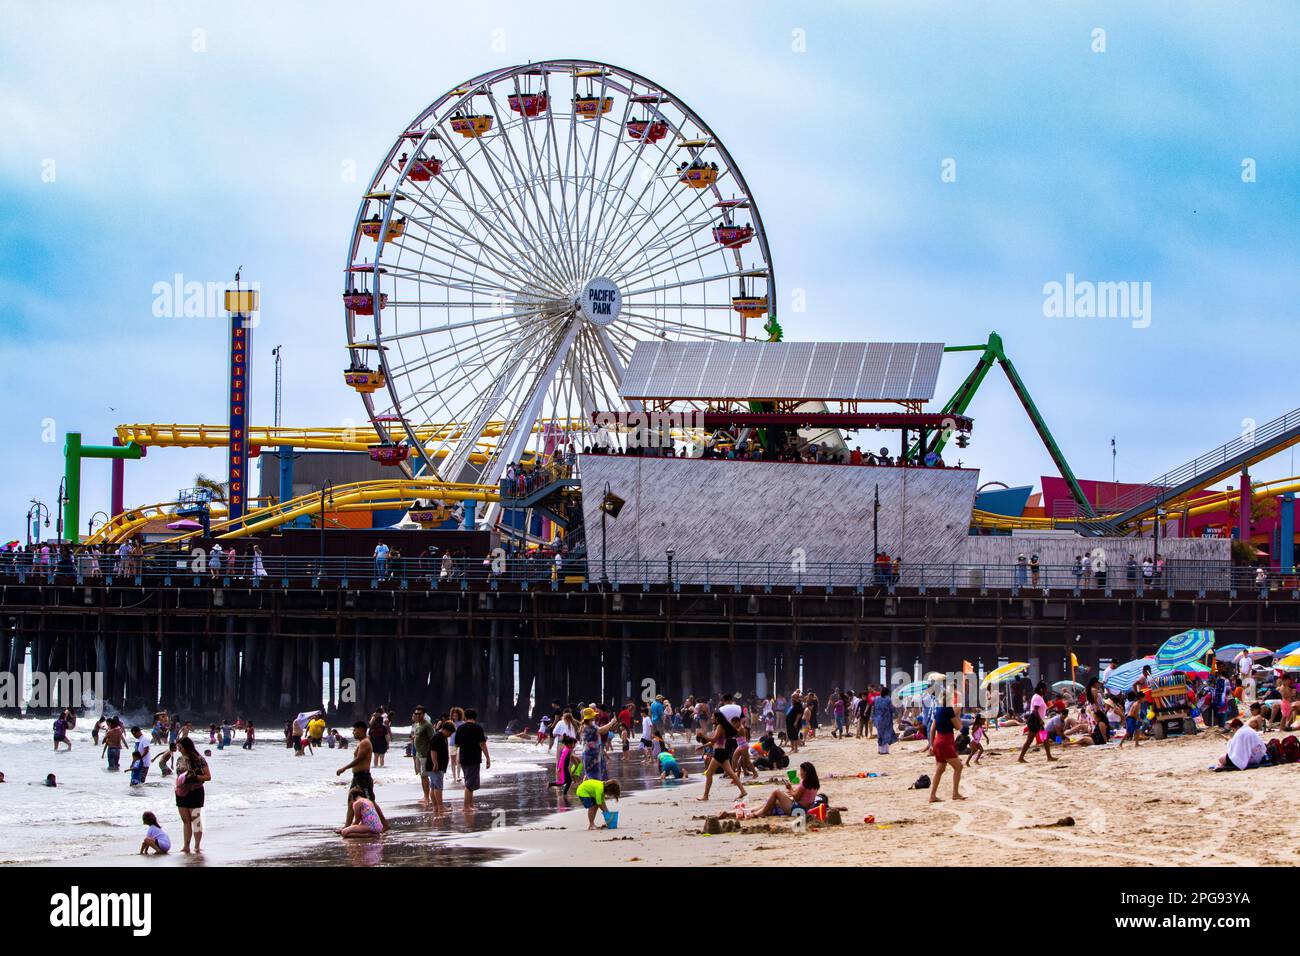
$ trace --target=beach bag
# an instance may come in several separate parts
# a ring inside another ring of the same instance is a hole
[[[1300,740],[1294,735],[1289,735],[1281,741],[1281,748],[1285,761],[1289,763],[1300,761]]]
[[[1264,763],[1268,765],[1278,765],[1285,762],[1285,758],[1281,746],[1277,740],[1273,739],[1268,741],[1265,748],[1265,754]]]
[[[931,781],[928,775],[922,774],[914,783],[911,789],[918,790],[928,790],[931,785]]]
[[[191,773],[187,771],[178,774],[174,785],[175,795],[178,797],[185,797],[203,785],[199,783],[190,784]]]

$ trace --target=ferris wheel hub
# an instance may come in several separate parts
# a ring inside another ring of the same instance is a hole
[[[609,278],[600,276],[591,279],[583,286],[574,304],[585,320],[599,327],[605,327],[617,320],[621,311],[622,295],[617,285]]]

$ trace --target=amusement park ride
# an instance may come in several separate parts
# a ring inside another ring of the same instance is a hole
[[[81,459],[114,458],[114,514],[86,540],[106,544],[131,538],[152,521],[185,517],[176,502],[126,510],[120,500],[122,462],[158,447],[232,447],[232,435],[254,455],[262,448],[363,452],[395,477],[333,486],[332,512],[405,509],[422,526],[446,520],[451,504],[460,504],[464,527],[496,527],[502,522],[501,479],[510,463],[542,459],[571,442],[580,448],[598,441],[594,416],[602,412],[642,412],[646,403],[619,390],[633,355],[645,343],[782,342],[771,254],[758,205],[730,151],[698,114],[664,87],[620,67],[584,60],[552,60],[485,72],[438,97],[393,138],[361,196],[342,265],[342,299],[347,365],[342,378],[364,404],[370,427],[357,429],[143,424],[118,426],[114,446],[83,446],[74,432],[67,443],[67,527],[78,528]],[[983,345],[943,347],[942,352],[980,352],[976,366],[936,414],[911,405],[828,408],[823,402],[781,403],[751,393],[704,403],[698,430],[673,436],[685,442],[733,442],[737,437],[814,432],[842,445],[841,431],[867,427],[899,430],[901,457],[920,465],[952,441],[965,448],[972,424],[966,413],[991,367],[1000,364],[1079,508],[1070,522],[973,513],[974,528],[1071,527],[1085,534],[1128,534],[1162,510],[1182,508],[1190,494],[1300,440],[1300,414],[1294,413],[1153,482],[1109,514],[1097,515],[996,333]],[[206,502],[200,528],[172,538],[237,537],[323,518],[317,493],[295,497],[282,474],[280,498],[227,516],[218,502]],[[1255,487],[1259,495],[1300,488],[1300,481]],[[1197,498],[1195,508],[1212,508],[1214,498]]]

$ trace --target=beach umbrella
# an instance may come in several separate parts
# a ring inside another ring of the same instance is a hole
[[[1284,646],[1276,652],[1276,657],[1281,658],[1300,653],[1300,640]]]
[[[1275,669],[1289,671],[1300,671],[1300,652],[1277,660],[1272,665]]]
[[[1053,691],[1061,692],[1070,691],[1079,692],[1085,689],[1083,685],[1076,681],[1070,680],[1063,680],[1055,682],[1051,686]]]
[[[1121,694],[1129,692],[1141,676],[1144,667],[1151,666],[1153,674],[1159,669],[1152,664],[1151,659],[1139,658],[1120,665],[1108,675],[1103,675],[1103,685],[1107,692],[1114,694]]]
[[[1272,656],[1274,652],[1264,647],[1248,645],[1238,643],[1224,646],[1215,651],[1215,658],[1222,662],[1232,662],[1242,650],[1247,650],[1253,661]]]
[[[947,674],[935,671],[924,674],[924,680],[930,682],[936,681],[941,683],[946,681],[948,676]]]
[[[165,525],[168,530],[181,531],[194,531],[201,530],[203,526],[201,523],[188,518],[184,518]]]
[[[901,699],[920,697],[930,686],[932,682],[927,680],[922,680],[910,683],[901,687],[896,691],[896,695]]]
[[[1199,662],[1215,649],[1214,631],[1206,629],[1192,629],[1170,637],[1155,653],[1155,669],[1167,671],[1175,669],[1181,666]]]
[[[1029,667],[1028,662],[1012,662],[995,669],[986,675],[981,686],[985,687],[1011,679],[1027,671]]]

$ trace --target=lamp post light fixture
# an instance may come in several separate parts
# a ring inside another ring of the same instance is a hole
[[[27,543],[29,547],[32,543],[32,528],[36,529],[36,543],[40,544],[40,523],[42,511],[44,514],[44,525],[47,529],[50,525],[49,508],[42,502],[33,498],[27,515]]]
[[[68,499],[66,491],[66,476],[61,478],[57,496],[56,539],[61,543],[63,539],[63,522],[64,506]],[[76,528],[68,529],[75,534]]]
[[[670,586],[673,580],[672,565],[675,552],[674,547],[670,546],[666,548],[665,553],[667,561],[667,579]]]
[[[108,514],[101,510],[91,515],[88,521],[88,537],[93,536],[96,518],[102,515],[104,520],[100,523],[101,527],[106,524],[111,520]]]

